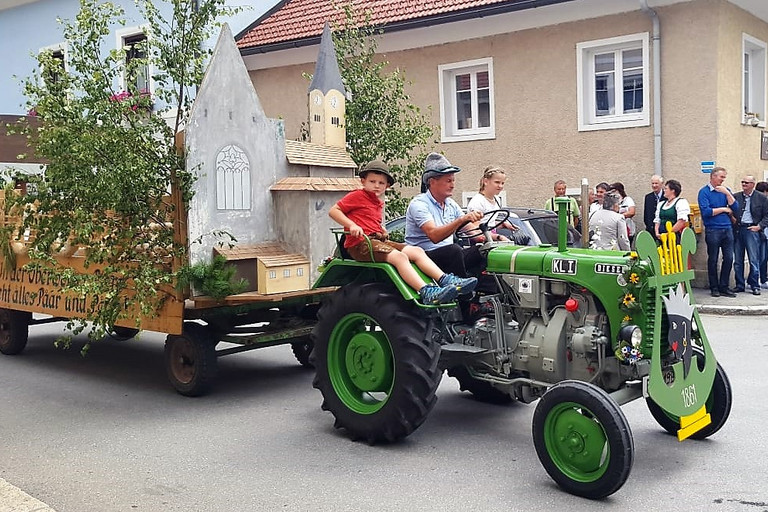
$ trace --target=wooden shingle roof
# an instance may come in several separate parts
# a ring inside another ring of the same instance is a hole
[[[286,158],[292,164],[315,166],[334,167],[348,169],[355,169],[357,166],[344,147],[329,146],[300,141],[286,140],[285,145]]]
[[[356,13],[361,17],[359,25],[364,25],[363,13],[370,12],[370,25],[389,31],[445,23],[566,2],[575,0],[350,0]],[[242,54],[247,54],[275,50],[305,44],[316,44],[326,21],[341,23],[344,19],[344,13],[330,0],[284,0],[236,36],[236,40]]]
[[[350,177],[346,178],[322,177],[287,177],[279,180],[269,189],[272,191],[352,191],[361,187],[359,178]]]

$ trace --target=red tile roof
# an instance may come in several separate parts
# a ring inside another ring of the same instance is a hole
[[[354,7],[356,13],[371,12],[371,25],[380,27],[403,28],[420,24],[437,24],[468,18],[565,2],[573,0],[350,0]],[[343,21],[343,10],[334,6],[335,2],[328,0],[284,0],[243,31],[236,37],[238,46],[243,53],[252,53],[256,47],[266,51],[270,48],[274,49],[304,40],[308,44],[314,44],[321,33],[325,22]]]

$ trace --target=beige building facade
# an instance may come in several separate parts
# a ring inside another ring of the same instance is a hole
[[[492,164],[508,169],[506,204],[539,207],[551,196],[553,181],[564,178],[573,192],[585,177],[592,186],[601,181],[621,181],[638,206],[638,229],[642,229],[643,196],[649,191],[649,179],[660,167],[664,177],[681,181],[684,197],[695,203],[698,189],[709,180],[700,163],[709,160],[730,170],[727,184],[739,191],[738,180],[743,174],[768,177],[768,160],[761,160],[761,136],[766,117],[766,48],[768,44],[768,14],[761,14],[763,0],[736,0],[649,1],[650,12],[636,0],[583,0],[388,33],[380,39],[379,50],[391,66],[405,70],[412,101],[430,110],[440,143],[435,148],[464,170],[457,177],[456,199],[475,191],[483,168]],[[285,119],[286,139],[297,138],[308,108],[294,99],[306,96],[308,83],[301,73],[312,73],[317,46],[308,46],[262,53],[241,52],[267,116]],[[654,124],[654,105],[660,105],[660,123]],[[658,73],[655,69],[654,46],[659,47]],[[658,77],[660,98],[655,97],[653,83]],[[659,31],[655,39],[653,13],[657,16]]]

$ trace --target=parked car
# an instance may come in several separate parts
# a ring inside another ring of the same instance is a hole
[[[514,232],[501,228],[496,231],[506,236],[516,244],[534,246],[542,244],[557,245],[558,229],[558,218],[555,212],[543,209],[519,207],[505,207],[510,213],[508,221],[519,228]],[[403,241],[405,234],[405,216],[400,216],[384,223],[391,240]],[[574,228],[569,226],[567,244],[571,247],[581,247],[581,234]],[[466,244],[466,239],[458,242]]]

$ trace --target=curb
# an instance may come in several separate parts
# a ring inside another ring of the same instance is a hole
[[[0,477],[0,512],[56,512],[55,510],[44,503],[29,495],[20,489],[12,485]]]
[[[751,316],[768,315],[768,306],[738,306],[716,305],[707,305],[697,304],[696,307],[699,313],[705,314],[722,315],[736,315]]]

